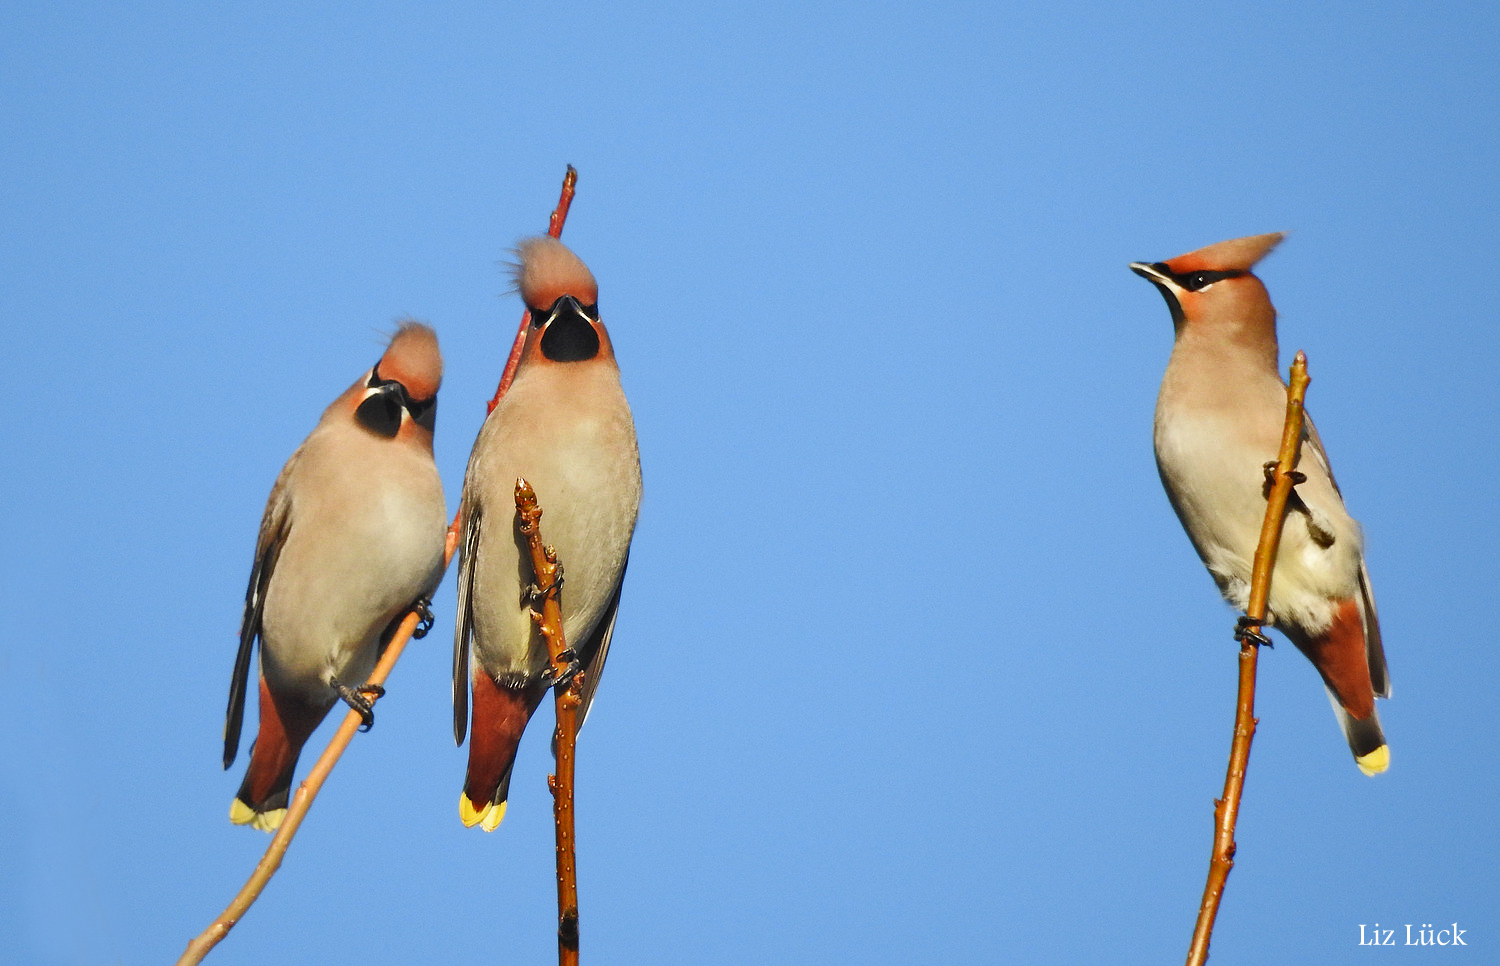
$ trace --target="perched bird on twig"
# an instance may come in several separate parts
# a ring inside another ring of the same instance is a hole
[[[1283,239],[1276,233],[1224,241],[1160,263],[1131,263],[1131,269],[1158,287],[1169,307],[1177,335],[1156,407],[1154,439],[1158,468],[1169,498],[1192,543],[1228,601],[1242,610],[1247,606],[1254,558],[1269,488],[1264,464],[1278,453],[1288,394],[1279,374],[1275,312],[1266,289],[1250,269]],[[1374,701],[1390,694],[1389,677],[1358,524],[1349,516],[1311,419],[1305,423],[1299,484],[1294,489],[1270,585],[1266,622],[1284,633],[1313,663],[1325,683],[1337,717],[1359,768],[1371,776],[1389,767],[1389,753]]]
[[[396,332],[378,363],[327,408],[317,426],[287,462],[273,488],[262,520],[245,607],[225,727],[224,768],[228,768],[237,754],[252,653],[256,639],[260,639],[259,727],[246,775],[229,812],[232,821],[273,832],[285,816],[293,772],[304,743],[340,698],[374,723],[369,695],[382,692],[365,684],[385,643],[408,611],[424,610],[443,575],[446,522],[444,498],[432,451],[437,394],[443,373],[436,335],[425,325],[408,321]]]
[[[483,425],[468,463],[459,513],[461,535],[453,683],[455,740],[463,743],[471,687],[473,700],[468,770],[460,802],[460,820],[492,832],[504,817],[511,772],[521,734],[552,681],[547,647],[531,618],[532,580],[530,561],[520,546],[514,493],[518,477],[529,481],[545,514],[542,529],[564,568],[561,607],[565,637],[585,674],[579,720],[586,716],[609,649],[641,493],[640,468],[633,422],[621,384],[610,338],[599,316],[596,281],[582,261],[558,240],[541,236],[520,243],[514,279],[531,318],[513,383]]]

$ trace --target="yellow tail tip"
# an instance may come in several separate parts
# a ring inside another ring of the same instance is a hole
[[[460,794],[459,810],[461,822],[468,828],[478,824],[486,832],[493,832],[502,822],[506,811],[507,803],[487,803],[479,809],[475,808],[465,793]]]
[[[1387,745],[1383,745],[1374,751],[1356,758],[1356,764],[1365,775],[1370,776],[1385,772],[1389,768],[1390,760],[1390,753]]]
[[[280,826],[286,814],[287,808],[274,809],[264,812],[257,812],[236,797],[232,802],[229,814],[231,822],[237,825],[248,825],[255,829],[266,832],[275,832]]]

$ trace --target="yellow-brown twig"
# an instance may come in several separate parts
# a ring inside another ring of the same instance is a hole
[[[530,319],[529,310],[525,310],[523,314],[516,337],[494,397],[488,404],[488,411],[492,412],[511,384],[520,361]],[[554,238],[560,238],[576,189],[577,170],[568,164],[558,204],[549,218],[548,234]]]
[[[310,771],[296,791],[281,824],[248,880],[228,906],[210,926],[190,942],[176,966],[188,966],[199,963],[232,929],[256,900],[279,868],[285,853],[316,796],[362,722],[361,714],[351,709]],[[419,621],[418,613],[414,612],[407,615],[386,647],[367,683],[383,686]],[[450,560],[457,543],[451,532],[446,543],[444,564]],[[371,695],[367,697],[373,707],[379,695]]]
[[[1254,712],[1258,643],[1247,631],[1259,631],[1264,623],[1274,561],[1277,554],[1290,495],[1297,480],[1294,471],[1299,459],[1304,420],[1303,404],[1308,383],[1305,354],[1299,351],[1292,365],[1283,435],[1267,501],[1267,507],[1255,555],[1251,589],[1245,617],[1239,623],[1241,641],[1236,719],[1223,797],[1215,802],[1215,837],[1207,880],[1187,960],[1188,966],[1204,966],[1215,921],[1236,849],[1234,835],[1256,722]]]
[[[559,956],[560,966],[577,966],[579,935],[574,825],[574,763],[584,672],[575,668],[575,660],[564,639],[560,607],[560,577],[562,568],[553,549],[543,543],[538,525],[542,514],[532,487],[523,479],[516,480],[515,501],[522,534],[528,543],[537,598],[542,604],[539,612],[533,604],[532,615],[547,643],[553,677],[561,683],[554,688],[557,724],[554,740],[557,773],[547,781],[554,800],[559,919],[558,924]]]

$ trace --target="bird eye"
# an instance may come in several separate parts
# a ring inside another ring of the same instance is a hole
[[[407,410],[411,415],[414,421],[431,432],[435,431],[436,395],[424,401],[411,400],[409,396],[403,396]]]
[[[1178,283],[1186,290],[1195,292],[1203,289],[1210,285],[1225,279],[1241,277],[1249,273],[1244,270],[1203,270],[1183,275],[1175,276]]]

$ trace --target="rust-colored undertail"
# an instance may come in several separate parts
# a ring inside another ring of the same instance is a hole
[[[263,675],[260,679],[259,728],[251,753],[251,759],[231,812],[232,819],[238,824],[251,824],[258,828],[274,830],[287,806],[293,773],[303,746],[326,714],[329,707],[315,708],[290,698],[278,699],[271,694]]]
[[[515,688],[496,683],[482,668],[476,667],[472,675],[472,720],[469,737],[470,751],[467,774],[460,804],[461,819],[468,825],[480,824],[488,831],[493,831],[503,817],[511,772],[522,733],[546,692],[545,686],[539,682]]]
[[[1390,762],[1386,742],[1375,707],[1375,693],[1370,664],[1370,654],[1360,601],[1353,598],[1340,602],[1330,627],[1315,639],[1294,632],[1288,635],[1316,667],[1328,690],[1351,751],[1360,767],[1368,774],[1383,772]]]

